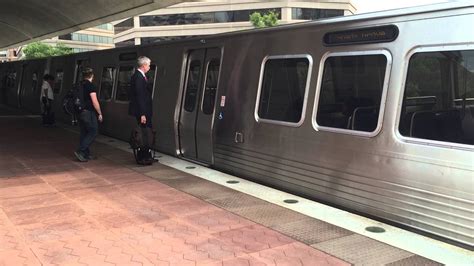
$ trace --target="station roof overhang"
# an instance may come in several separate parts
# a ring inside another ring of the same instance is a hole
[[[0,3],[0,49],[4,49],[21,45],[34,41],[53,37],[106,23],[140,14],[179,3],[191,1],[192,0],[86,0],[2,0]]]

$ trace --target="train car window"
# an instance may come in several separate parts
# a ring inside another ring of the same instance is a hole
[[[129,93],[131,86],[130,80],[132,76],[134,71],[134,67],[132,66],[120,66],[119,71],[117,88],[115,98],[116,101],[128,102],[129,100]]]
[[[149,70],[146,74],[147,78],[147,89],[150,93],[152,96],[153,94],[155,80],[156,70],[157,69],[156,65],[150,65],[150,69]]]
[[[57,71],[56,69],[56,74],[54,86],[53,91],[54,94],[59,94],[61,92],[63,83],[63,79],[64,73],[62,69],[58,69]]]
[[[16,71],[13,71],[8,73],[7,82],[7,88],[14,88],[16,85],[16,81],[17,75]]]
[[[386,75],[388,55],[384,54],[376,54],[342,55],[338,56],[334,55],[325,59],[323,72],[317,107],[316,122],[318,128],[324,128],[331,131],[355,134],[351,132],[362,132],[357,134],[367,135],[363,132],[375,132],[379,124],[379,112],[381,105]]]
[[[428,140],[474,145],[474,50],[446,50],[442,51],[419,52],[412,55],[409,62],[403,101],[399,124],[399,131],[402,136]]]
[[[32,87],[31,88],[32,92],[36,92],[35,91],[38,85],[38,76],[37,72],[34,72],[32,75],[32,85],[31,85]]]
[[[102,74],[100,84],[99,96],[99,100],[104,101],[106,101],[111,100],[113,91],[113,86],[116,74],[116,68],[114,67],[104,67],[102,71]]]
[[[219,60],[212,60],[208,63],[207,70],[206,79],[204,89],[204,95],[202,105],[202,110],[204,114],[212,114],[214,109],[216,93],[217,89],[220,64]]]
[[[256,107],[256,117],[258,122],[264,122],[273,123],[291,126],[299,126],[304,118],[303,113],[309,82],[312,59],[308,56],[286,56],[280,57],[276,56],[274,57],[269,57],[264,61]]]
[[[190,64],[188,75],[187,85],[186,90],[184,106],[184,110],[188,111],[189,112],[193,112],[195,108],[197,95],[198,92],[200,76],[201,72],[201,61],[199,60],[193,60]]]

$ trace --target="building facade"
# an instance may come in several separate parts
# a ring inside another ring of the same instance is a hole
[[[252,29],[252,25],[249,21],[249,16],[254,12],[267,13],[273,10],[278,16],[279,24],[285,24],[353,14],[357,11],[350,0],[305,0],[295,1],[291,0],[271,1],[241,0],[229,0],[214,2],[188,2],[153,11],[113,23],[115,30],[114,44],[118,47],[151,43],[166,40],[208,35],[241,30]]]
[[[43,40],[42,42],[52,45],[56,45],[57,43],[61,43],[68,47],[72,48],[75,53],[88,51],[108,49],[115,47],[113,42],[114,32],[112,24],[108,23],[109,24],[103,24],[95,27],[82,30],[72,33],[55,37],[51,39]]]
[[[60,43],[70,48],[72,48],[74,53],[96,50],[110,49],[115,47],[113,40],[114,34],[113,25],[109,23],[107,24],[103,24],[95,27],[56,37],[49,39],[42,40],[41,42],[54,46]],[[19,48],[4,50],[0,51],[0,62],[13,61],[20,59],[22,56],[22,47],[17,47]]]
[[[6,50],[0,50],[0,63],[2,62],[6,62],[15,60],[17,58],[16,55],[16,50],[14,49],[10,49]]]

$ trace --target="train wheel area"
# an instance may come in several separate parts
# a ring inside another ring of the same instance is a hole
[[[28,115],[0,105],[0,124],[2,131],[0,138],[0,265],[80,264],[101,265],[113,264],[130,265],[304,265],[419,265],[468,264],[472,262],[468,251],[431,240],[396,235],[391,227],[363,218],[354,221],[349,213],[341,211],[285,193],[268,188],[166,155],[158,154],[160,162],[150,166],[137,166],[126,143],[100,135],[92,147],[99,159],[83,163],[76,161],[73,154],[78,141],[77,127],[59,124],[55,127],[42,127],[40,117]],[[431,241],[432,254],[399,247],[384,238],[389,236],[397,238],[406,245],[422,246]],[[385,229],[385,234],[376,228],[364,232],[363,220]],[[360,227],[362,231],[355,233],[350,224]],[[331,223],[323,221],[323,216],[329,217]]]

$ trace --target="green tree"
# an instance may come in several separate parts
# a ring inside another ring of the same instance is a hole
[[[23,52],[25,56],[24,59],[33,59],[47,57],[52,56],[56,56],[70,54],[74,51],[71,48],[67,47],[63,44],[60,43],[55,46],[52,46],[44,43],[38,42],[34,42],[29,44],[24,48],[23,47]]]
[[[250,21],[254,27],[258,28],[269,27],[275,26],[278,25],[278,14],[272,11],[268,13],[263,15],[259,12],[255,12],[250,15]]]

